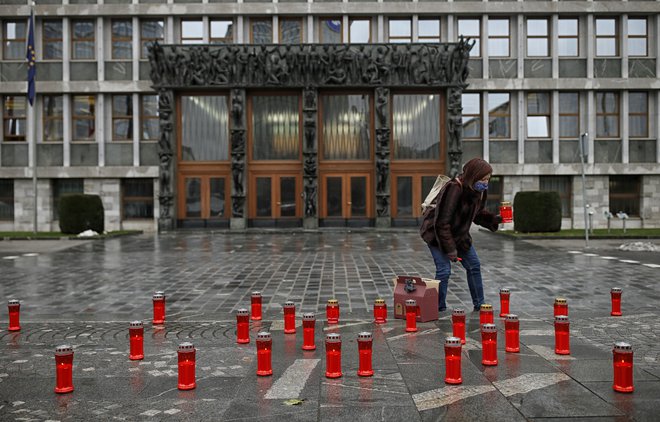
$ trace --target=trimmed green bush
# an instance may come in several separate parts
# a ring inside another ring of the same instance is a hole
[[[527,191],[525,192],[519,192],[515,195],[513,207],[514,209],[514,230],[520,232],[526,233],[535,232],[555,232],[560,231],[562,214],[560,198],[558,192],[542,191]]]
[[[67,234],[78,234],[87,230],[93,230],[100,234],[104,233],[104,210],[101,198],[97,195],[75,194],[65,194],[60,198],[59,207],[59,224],[61,232]]]

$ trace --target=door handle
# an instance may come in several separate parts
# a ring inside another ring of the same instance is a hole
[[[347,202],[347,205],[352,205],[352,202]]]
[[[281,205],[281,202],[276,202],[276,203],[278,206]]]

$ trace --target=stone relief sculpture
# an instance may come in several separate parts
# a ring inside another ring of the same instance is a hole
[[[304,213],[305,217],[315,217],[317,214],[317,197],[318,183],[317,168],[318,164],[317,151],[317,141],[316,137],[317,127],[317,112],[316,108],[317,104],[317,93],[315,89],[310,88],[306,88],[303,93],[303,114],[304,137],[303,150],[304,161],[303,164],[303,181]]]
[[[159,93],[159,117],[160,135],[158,143],[159,167],[159,184],[160,188],[159,193],[160,215],[161,220],[169,220],[173,219],[172,205],[173,203],[173,187],[172,183],[173,165],[173,151],[171,139],[173,128],[172,116],[173,112],[173,92],[166,90],[161,90]]]

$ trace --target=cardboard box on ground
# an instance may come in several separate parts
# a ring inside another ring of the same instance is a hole
[[[405,301],[409,299],[415,299],[420,312],[417,318],[417,322],[425,322],[439,319],[439,315],[438,308],[439,280],[436,280],[413,276],[398,276],[393,279],[394,287],[394,318],[405,319]]]

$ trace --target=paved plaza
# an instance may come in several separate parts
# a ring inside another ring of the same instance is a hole
[[[452,333],[450,312],[441,313],[440,320],[418,324],[418,333],[406,333],[404,321],[392,319],[393,279],[396,275],[434,276],[431,254],[415,230],[387,231],[371,230],[323,232],[182,232],[88,241],[0,241],[0,297],[5,299],[0,329],[0,421],[108,420],[263,421],[521,421],[526,420],[657,421],[660,407],[660,252],[621,252],[610,242],[592,241],[589,250],[576,241],[523,241],[479,231],[472,233],[481,259],[487,301],[494,305],[498,330],[498,366],[482,366],[478,311],[474,313],[462,266],[456,265],[449,284],[448,307],[467,309],[467,342],[462,351],[462,385],[445,385],[444,339]],[[634,347],[634,394],[623,394],[612,391],[612,343],[624,340]],[[521,353],[505,353],[498,288],[511,288],[511,311],[520,317]],[[264,320],[251,323],[251,342],[243,346],[236,343],[234,311],[249,304],[252,290],[263,292]],[[571,355],[554,354],[553,300],[559,296],[568,298],[571,335]],[[196,345],[197,389],[186,391],[177,390],[177,345],[188,340]],[[55,395],[55,346],[69,344],[74,347],[73,393]],[[256,377],[255,334],[266,329],[273,337],[273,377]],[[343,378],[325,378],[325,333],[341,333]],[[374,377],[358,377],[357,333],[372,331]],[[128,323],[133,320],[145,321],[145,358],[141,362],[128,360]],[[303,351],[300,315],[307,312],[317,312],[316,351]],[[167,295],[167,317],[164,326],[152,326],[152,294],[159,289]],[[21,331],[7,332],[6,299],[21,299]],[[298,333],[283,334],[282,304],[289,299],[296,304]],[[385,298],[390,312],[387,324],[373,325],[372,304],[379,297]],[[338,299],[342,313],[338,326],[327,326],[324,306],[331,297]],[[622,317],[610,317],[610,287],[623,288]]]

